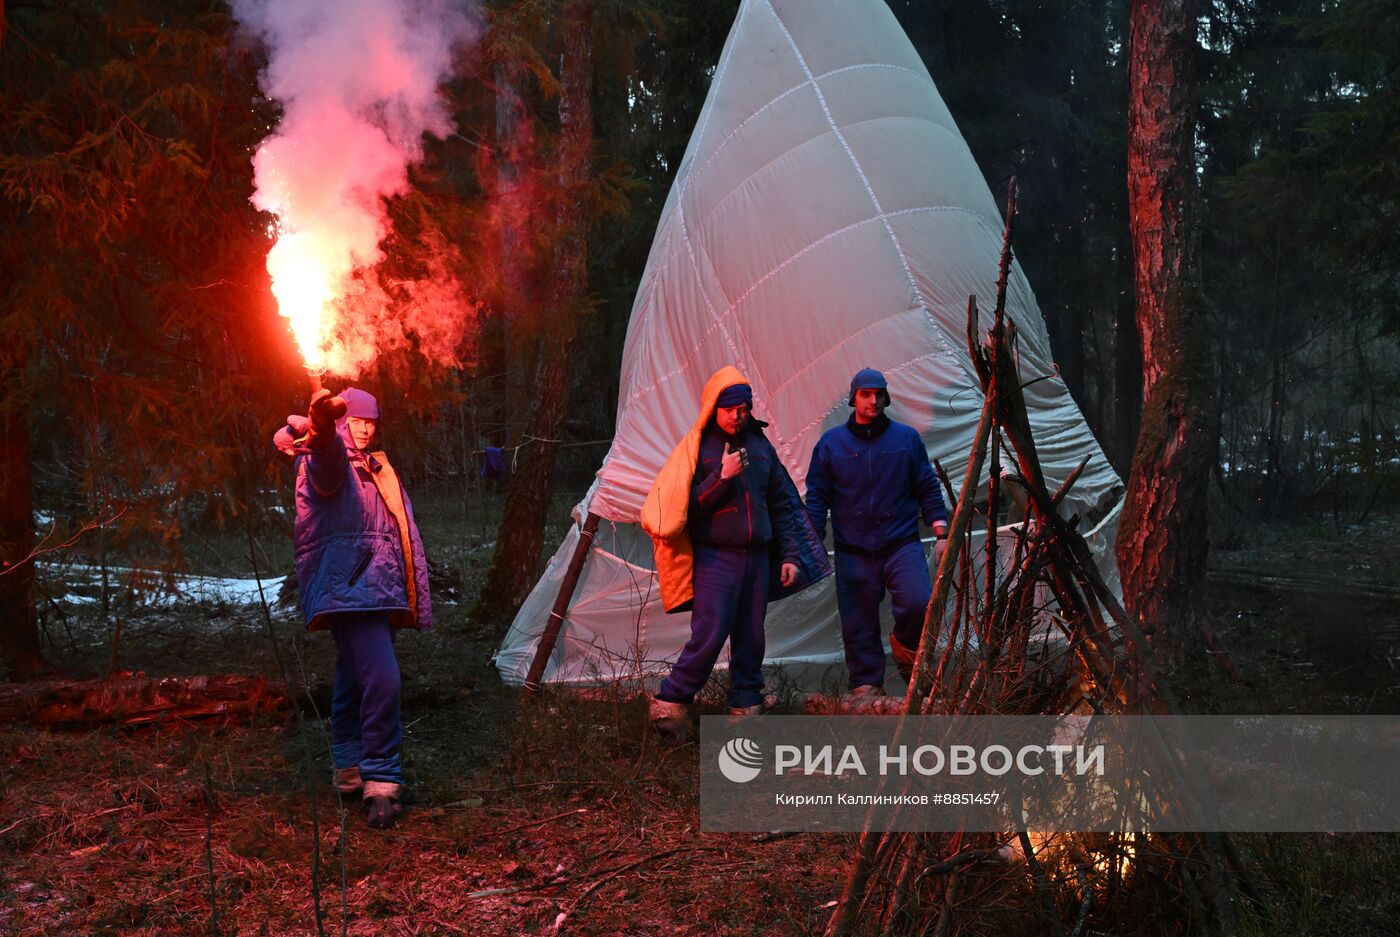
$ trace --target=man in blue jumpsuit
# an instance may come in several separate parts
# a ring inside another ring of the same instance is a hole
[[[718,369],[705,383],[696,417],[657,475],[640,512],[641,526],[652,539],[661,601],[668,614],[690,610],[690,638],[649,704],[651,722],[664,735],[679,739],[689,733],[689,706],[711,673],[726,640],[730,647],[730,689],[727,706],[732,716],[759,713],[764,702],[763,662],[767,603],[795,593],[832,573],[822,540],[812,528],[798,490],[762,429],[767,424],[753,416],[753,389],[741,372],[729,364]]]
[[[691,493],[688,530],[695,558],[692,634],[669,675],[662,681],[655,699],[670,705],[663,716],[682,711],[708,679],[726,639],[731,647],[728,705],[731,714],[757,714],[764,702],[762,665],[765,646],[764,624],[770,596],[770,543],[776,540],[781,586],[796,584],[799,563],[800,511],[794,498],[792,515],[776,509],[786,475],[773,448],[760,429],[765,424],[752,417],[752,390],[746,383],[726,387],[718,397],[713,420],[703,433]]]
[[[894,623],[889,642],[897,665],[906,679],[911,670],[931,592],[928,570],[919,534],[920,517],[939,538],[946,536],[948,515],[922,439],[912,427],[891,420],[883,413],[890,401],[887,383],[881,372],[866,367],[851,380],[849,404],[855,409],[847,423],[825,432],[816,445],[807,476],[806,510],[817,532],[824,537],[828,511],[832,518],[838,603],[851,692],[856,695],[877,695],[883,692],[885,661],[878,610],[887,589],[890,593]]]

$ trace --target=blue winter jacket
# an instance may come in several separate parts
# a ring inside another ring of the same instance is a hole
[[[730,443],[747,449],[749,464],[744,471],[728,479],[720,479],[720,462],[727,437],[711,422],[701,437],[698,463],[692,480],[687,528],[691,543],[731,548],[758,549],[766,546],[771,568],[768,601],[786,598],[833,573],[820,535],[809,525],[800,495],[772,445],[762,432],[763,422],[751,417],[739,439]],[[782,586],[779,573],[781,563],[794,563],[799,571],[792,586]],[[666,611],[683,611],[691,608],[689,601]]]
[[[918,521],[921,517],[927,525],[947,520],[947,511],[923,441],[915,429],[882,416],[880,422],[865,428],[851,422],[825,432],[815,447],[806,480],[806,510],[814,528],[824,538],[827,514],[830,510],[836,550],[876,555],[918,539]]]
[[[797,521],[789,513],[770,510],[770,502],[778,503],[785,473],[776,451],[751,419],[737,439],[728,437],[712,424],[702,436],[689,509],[689,534],[693,544],[752,549],[765,548],[776,539],[776,554],[780,562],[799,563]],[[740,473],[727,479],[721,478],[722,458],[726,441],[735,449],[745,448],[749,465]]]
[[[414,572],[416,615],[410,614],[401,531],[377,486],[374,477],[394,478],[391,467],[374,455],[357,450],[342,419],[335,433],[294,448],[281,445],[286,431],[279,433],[279,447],[295,454],[296,516],[294,526],[294,554],[303,614],[308,628],[317,630],[328,626],[321,616],[338,612],[388,611],[395,627],[430,628],[431,616],[427,562],[408,494],[399,487],[406,516]]]

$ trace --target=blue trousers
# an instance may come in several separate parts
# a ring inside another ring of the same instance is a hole
[[[730,643],[730,687],[727,704],[731,707],[746,707],[763,703],[763,682],[762,665],[765,649],[764,627],[771,571],[768,550],[747,552],[695,545],[694,600],[691,621],[691,635],[669,675],[662,682],[656,695],[661,700],[689,704],[707,681],[726,640]]]
[[[900,643],[911,649],[917,648],[932,591],[922,545],[916,542],[904,546],[882,559],[837,551],[835,564],[837,597],[850,687],[883,685],[886,665],[879,615],[880,605],[888,588],[894,621],[893,633]]]
[[[337,614],[331,619],[330,630],[338,649],[331,714],[332,751],[335,768],[358,766],[363,780],[403,783],[400,753],[402,726],[400,704],[401,677],[393,646],[393,636],[387,612]]]

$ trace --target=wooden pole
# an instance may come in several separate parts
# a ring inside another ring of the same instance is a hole
[[[561,630],[588,552],[594,539],[600,518],[590,510],[586,517],[574,552],[566,571],[553,607],[537,646],[536,652],[524,683],[524,690],[527,695],[533,695],[541,689],[540,682]]]

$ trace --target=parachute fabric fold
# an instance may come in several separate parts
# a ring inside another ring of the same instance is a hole
[[[883,0],[743,0],[661,217],[633,308],[624,350],[614,442],[576,514],[597,513],[603,520],[545,679],[569,683],[642,677],[664,671],[689,636],[689,615],[662,613],[648,539],[637,526],[646,495],[674,447],[692,427],[705,380],[723,365],[737,366],[754,388],[755,414],[771,423],[766,433],[801,491],[813,447],[823,431],[846,420],[848,379],[861,367],[878,367],[890,382],[891,417],[913,426],[959,487],[981,404],[981,392],[965,349],[968,296],[975,295],[984,317],[993,309],[1003,224],[996,203],[924,65]],[[1098,522],[1093,541],[1107,572],[1111,567],[1120,483],[1055,369],[1044,321],[1019,264],[1012,264],[1006,311],[1019,330],[1020,368],[1032,425],[1051,490],[1087,457],[1089,463],[1067,502],[1068,510]],[[769,607],[768,663],[822,663],[842,660],[833,582],[829,580]],[[497,652],[496,665],[508,683],[522,681],[578,535],[567,536]]]

